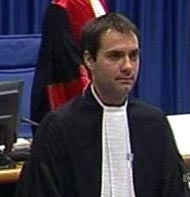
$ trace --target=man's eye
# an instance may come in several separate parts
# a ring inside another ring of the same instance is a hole
[[[135,61],[139,58],[139,53],[140,52],[136,51],[129,54],[129,56],[130,60]]]
[[[124,56],[123,55],[122,53],[111,53],[113,54],[109,54],[108,56],[110,59],[115,61],[120,59]]]

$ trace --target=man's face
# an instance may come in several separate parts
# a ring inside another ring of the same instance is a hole
[[[95,89],[100,97],[105,103],[114,104],[121,104],[124,100],[133,87],[135,82],[137,78],[139,67],[139,44],[137,36],[132,32],[127,34],[125,33],[121,33],[115,30],[109,30],[102,35],[100,45],[99,52],[98,50],[96,61],[89,55],[85,60],[86,63],[91,72],[92,79]]]

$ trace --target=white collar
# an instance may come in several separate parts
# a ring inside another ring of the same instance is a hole
[[[118,112],[125,111],[128,104],[128,100],[127,98],[125,102],[124,105],[120,106],[108,106],[103,103],[100,99],[95,91],[94,87],[91,83],[91,89],[92,93],[96,100],[105,111],[112,112]]]

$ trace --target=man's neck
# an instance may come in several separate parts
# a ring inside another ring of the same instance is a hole
[[[92,83],[91,86],[91,90],[97,101],[102,105],[104,105],[108,107],[120,107],[126,105],[127,101],[127,97],[125,98],[120,99],[112,101],[114,100],[112,99],[106,99],[101,96],[100,95],[96,89],[93,85]]]

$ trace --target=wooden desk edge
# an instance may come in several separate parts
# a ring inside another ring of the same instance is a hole
[[[18,181],[22,168],[22,165],[18,165],[20,166],[17,166],[17,168],[13,169],[0,170],[0,184],[7,183],[13,183]],[[185,164],[185,165],[189,166],[190,164],[190,154],[186,155],[184,155],[182,156],[184,160]]]
[[[190,165],[190,154],[186,155],[183,155],[183,158],[186,165]]]
[[[18,166],[17,168],[13,169],[8,169],[0,170],[0,182],[1,184],[6,183],[13,183],[18,181],[22,167],[23,166]]]

